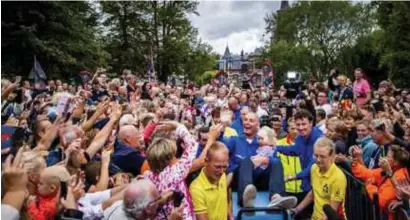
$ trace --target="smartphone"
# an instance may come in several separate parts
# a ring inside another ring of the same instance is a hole
[[[68,187],[66,182],[61,181],[60,184],[61,189],[60,198],[62,198],[66,199],[67,198],[67,194],[68,188],[66,187]]]
[[[22,78],[21,76],[16,76],[15,81],[17,84],[21,82]]]
[[[56,113],[59,115],[65,115],[67,113],[69,106],[70,102],[70,98],[66,96],[61,96],[58,101],[56,109]]]
[[[172,195],[174,207],[180,207],[181,204],[184,197],[184,194],[180,191],[173,191],[173,195]]]

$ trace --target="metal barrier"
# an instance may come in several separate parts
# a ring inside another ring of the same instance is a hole
[[[254,208],[241,208],[238,213],[237,220],[242,220],[245,213],[262,212],[264,212],[274,214],[279,214],[279,216],[276,216],[272,218],[277,219],[288,220],[288,212],[284,209],[279,209],[263,207],[256,207]],[[260,218],[254,218],[257,219],[269,219],[269,216],[264,216]],[[253,217],[252,217],[248,217],[246,218],[253,219]]]
[[[381,220],[381,211],[379,205],[379,198],[378,193],[374,193],[373,196],[373,207],[374,219],[377,220]]]
[[[410,218],[408,212],[407,213],[406,209],[399,207],[401,208],[397,208],[395,212],[394,219],[397,220],[409,220]]]
[[[380,220],[380,218],[376,219],[374,214],[375,212],[374,208],[374,204],[378,205],[378,201],[377,203],[373,203],[367,193],[366,189],[365,184],[356,178],[349,172],[342,168],[340,169],[345,173],[347,181],[347,185],[345,201],[345,210],[347,219],[372,220]]]

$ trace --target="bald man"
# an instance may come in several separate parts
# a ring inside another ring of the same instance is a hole
[[[228,101],[228,105],[230,109],[230,110],[234,112],[235,120],[239,119],[241,115],[241,106],[239,104],[238,99],[234,97],[230,97]]]
[[[149,180],[142,179],[144,180],[137,180],[131,183],[124,191],[123,200],[115,203],[108,209],[104,213],[104,220],[115,220],[119,219],[124,220],[130,219],[135,220],[140,220],[155,219],[158,213],[158,209],[172,198],[172,193],[167,193],[161,196],[154,183]],[[171,220],[177,220],[181,219],[181,208],[175,208],[167,218]]]
[[[277,175],[283,177],[283,168],[279,160],[272,157],[271,158],[257,155],[257,149],[259,145],[257,134],[260,124],[258,117],[255,112],[249,112],[245,115],[243,124],[244,130],[244,134],[236,137],[222,138],[221,141],[227,146],[230,155],[228,173],[233,173],[234,178],[233,187],[237,189],[239,205],[245,207],[253,207],[256,196],[257,189],[262,190],[269,190],[270,197],[277,194],[282,195],[285,190],[283,179],[280,180],[274,176]],[[266,166],[266,169],[254,169],[262,166],[262,165]]]
[[[134,125],[125,125],[120,128],[118,135],[118,140],[115,147],[113,157],[113,163],[124,172],[131,173],[135,176],[139,175],[142,165],[145,161],[145,157],[140,153],[143,148],[143,141],[142,136]]]
[[[158,207],[158,203],[154,201],[160,197],[159,191],[157,190],[155,185],[151,181],[147,180],[137,180],[129,185],[124,191],[123,200],[115,203],[108,209],[104,213],[104,219],[143,219],[151,219],[156,215],[156,211]]]

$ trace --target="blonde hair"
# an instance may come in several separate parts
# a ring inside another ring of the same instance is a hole
[[[328,148],[330,152],[329,155],[334,155],[336,153],[336,149],[335,144],[331,139],[324,137],[322,137],[317,140],[314,145],[314,148],[319,148],[326,147]]]
[[[43,164],[45,165],[45,161],[43,157],[38,153],[33,151],[27,151],[22,154],[23,168],[24,169],[26,173],[38,173]]]
[[[148,148],[146,152],[147,160],[151,170],[155,173],[159,173],[168,166],[171,161],[175,156],[176,152],[176,143],[173,141],[169,139],[163,138],[156,138],[158,139],[154,139]]]
[[[53,166],[45,168],[41,175],[46,177],[49,178],[50,178],[50,182],[58,183],[61,182],[68,182],[70,179],[70,175],[68,171],[64,166],[55,165]]]
[[[276,145],[276,132],[274,130],[267,126],[263,126],[261,129],[261,131],[264,131],[267,135],[268,141],[268,145],[272,146]]]
[[[337,119],[333,119],[333,118],[326,122],[326,127],[329,128],[333,128],[333,129],[335,132],[337,137],[344,139],[346,139],[349,131],[347,127],[346,126],[343,121]]]
[[[221,142],[215,142],[209,147],[206,157],[207,159],[211,159],[214,154],[219,151],[223,153],[229,154],[229,151],[227,147]]]

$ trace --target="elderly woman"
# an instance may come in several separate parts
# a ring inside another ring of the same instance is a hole
[[[347,77],[343,75],[339,75],[337,78],[339,85],[336,89],[335,94],[334,92],[335,101],[349,100],[353,100],[354,98],[354,94],[352,88],[348,86],[348,79]]]
[[[183,205],[183,219],[195,219],[195,215],[193,212],[193,208],[190,194],[184,180],[188,175],[197,151],[198,145],[194,138],[190,134],[186,127],[180,124],[173,122],[169,122],[161,126],[160,130],[172,131],[175,130],[176,137],[182,139],[183,154],[178,160],[176,157],[177,147],[175,141],[167,138],[157,138],[152,141],[146,152],[147,160],[151,169],[143,174],[144,178],[152,181],[160,192],[161,193],[171,190],[177,190],[183,192],[184,196],[181,205]],[[168,203],[165,207],[165,213],[168,217],[174,207],[173,203]],[[165,216],[157,216],[158,219],[162,219]]]

